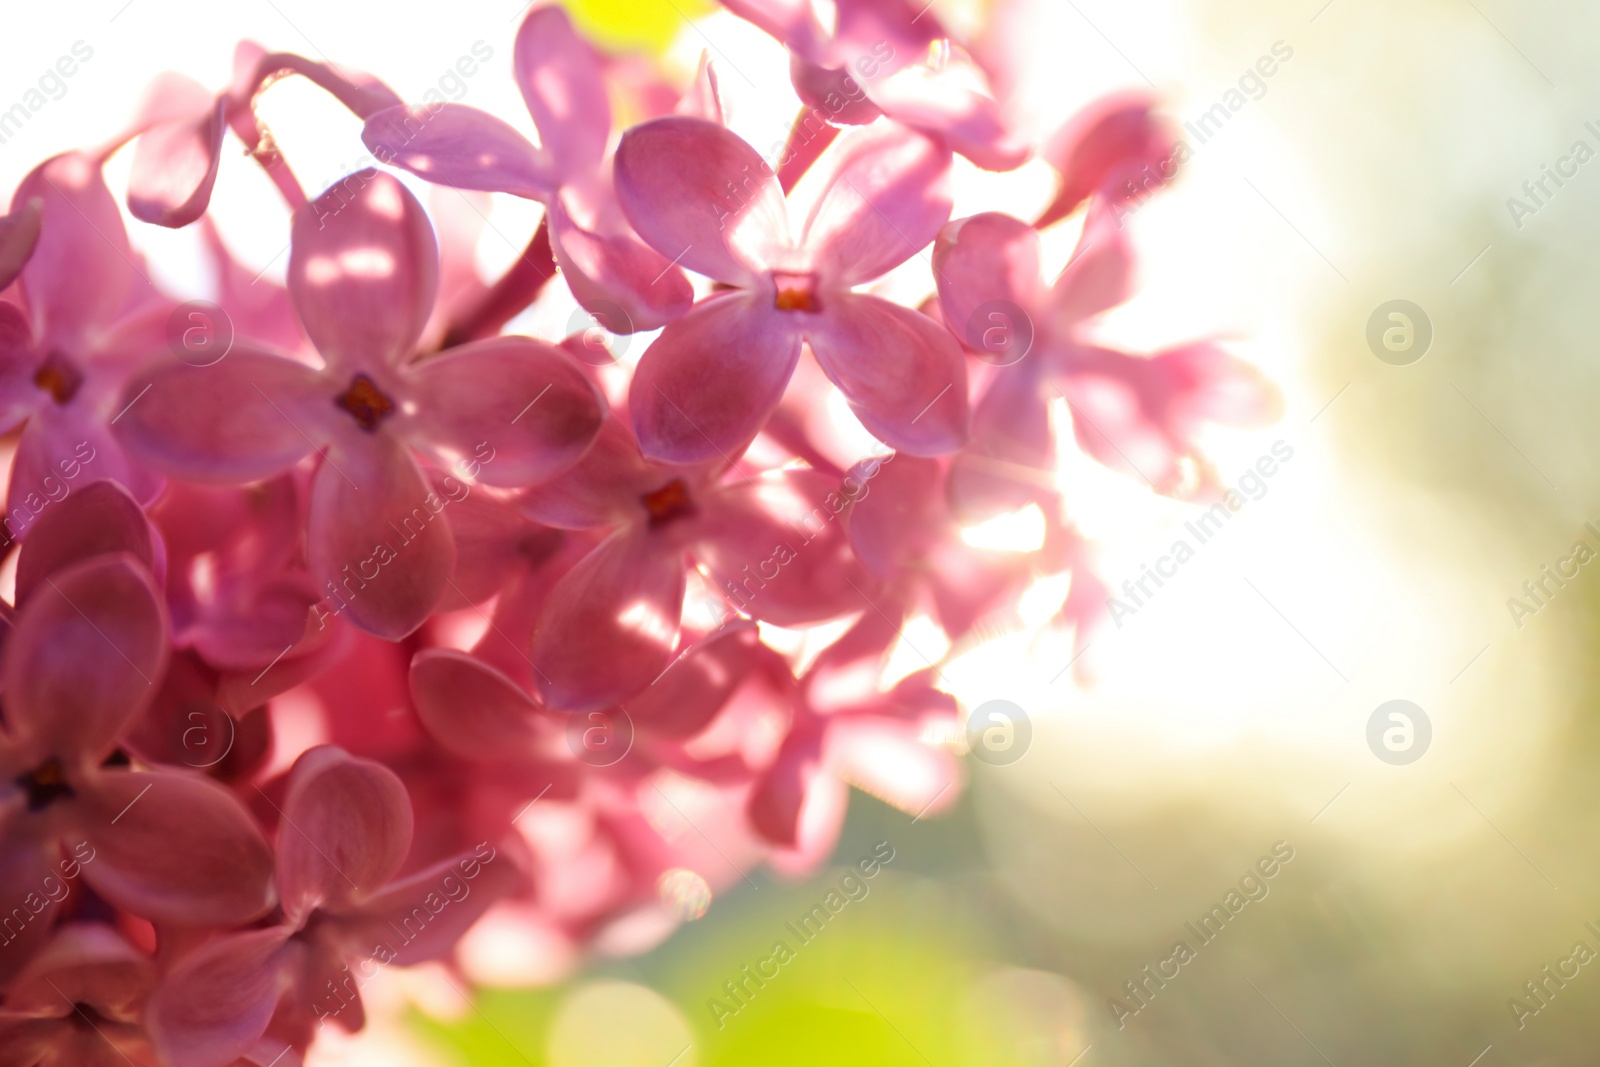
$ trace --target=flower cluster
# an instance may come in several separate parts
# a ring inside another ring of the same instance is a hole
[[[1032,223],[997,211],[951,220],[954,156],[999,172],[1034,158],[984,68],[929,11],[898,0],[841,0],[827,25],[803,2],[724,0],[788,49],[800,116],[772,162],[729,128],[726,96],[709,61],[686,88],[624,75],[553,6],[535,6],[516,33],[512,64],[538,143],[489,113],[442,99],[411,107],[374,76],[243,43],[232,83],[216,93],[175,75],[155,81],[134,125],[104,146],[49,158],[25,177],[0,224],[0,420],[14,445],[1,533],[15,572],[12,605],[0,605],[0,1064],[297,1064],[321,1026],[362,1027],[361,987],[381,967],[438,959],[474,978],[517,978],[597,949],[639,951],[762,862],[786,874],[812,870],[832,851],[852,784],[920,817],[959,795],[958,706],[932,662],[909,674],[885,673],[908,619],[928,616],[956,643],[1015,617],[1020,596],[1042,578],[1071,576],[1052,623],[1085,643],[1106,602],[1060,490],[1059,460],[1072,447],[1171,496],[1203,496],[1218,485],[1195,442],[1205,424],[1270,418],[1275,393],[1252,370],[1207,341],[1136,355],[1093,342],[1091,320],[1129,297],[1133,256],[1117,215],[1174,140],[1146,97],[1114,97],[1082,113],[1036,152],[1058,173],[1059,195]],[[308,78],[357,117],[375,165],[309,197],[256,110],[264,89],[292,74]],[[286,285],[248,277],[206,215],[229,136],[266,172],[291,213]],[[490,285],[473,271],[471,238],[417,199],[428,185],[538,200],[544,218],[515,264]],[[102,168],[131,144],[127,213],[144,225],[198,228],[212,261],[215,303],[198,312],[151,285]],[[633,366],[611,356],[598,330],[542,339],[504,331],[557,277],[612,336],[657,331]],[[973,547],[963,530],[1024,508],[1043,516],[1042,543],[1024,552]],[[1040,229],[1081,224],[1078,252],[1054,281],[1043,276]],[[912,305],[887,297],[889,272],[923,286]],[[837,427],[850,424],[878,447],[851,456]],[[624,96],[638,123],[618,130],[611,104]]]

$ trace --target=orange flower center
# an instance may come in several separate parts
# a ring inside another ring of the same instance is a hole
[[[39,367],[34,376],[34,384],[43,391],[47,392],[58,405],[65,405],[75,396],[83,381],[83,375],[73,364],[60,354],[52,352]]]
[[[658,527],[687,516],[694,514],[695,509],[684,480],[675,479],[660,488],[643,495],[641,499],[648,514],[650,527]]]
[[[382,419],[393,413],[395,406],[394,402],[379,390],[370,378],[358,373],[348,389],[336,399],[335,403],[354,418],[363,429],[369,432],[375,431]]]

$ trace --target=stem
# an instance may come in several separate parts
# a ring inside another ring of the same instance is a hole
[[[529,243],[507,271],[483,296],[476,305],[450,325],[442,342],[442,348],[448,348],[471,341],[496,335],[503,326],[535,300],[556,272],[547,219],[542,220]]]

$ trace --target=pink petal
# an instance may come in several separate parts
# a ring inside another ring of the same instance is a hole
[[[1063,176],[1059,194],[1038,220],[1042,228],[1071,213],[1080,204],[1097,191],[1118,200],[1139,197],[1174,177],[1178,166],[1174,158],[1178,141],[1175,125],[1154,111],[1156,102],[1147,92],[1110,95],[1077,113],[1052,139],[1042,154]]]
[[[950,217],[950,150],[941,143],[893,123],[883,122],[849,131],[835,141],[795,188],[795,204],[809,205],[801,244],[813,269],[830,285],[847,287],[869,281],[899,265],[931,242]]]
[[[696,735],[715,718],[749,674],[762,648],[756,627],[750,622],[736,622],[688,647],[644,692],[629,700],[628,708],[637,726],[666,737],[685,738]]]
[[[247,922],[265,914],[273,904],[272,853],[253,818],[234,794],[205,776],[176,771],[149,773],[112,769],[96,774],[73,805],[79,814],[78,829],[94,848],[94,860],[82,864],[83,877],[112,904],[152,921],[192,926],[221,926]]]
[[[941,232],[933,250],[932,260],[942,314],[951,332],[976,350],[993,352],[993,346],[981,344],[985,331],[995,324],[1015,329],[1018,323],[993,321],[989,313],[1005,314],[1005,309],[984,306],[1002,301],[1026,316],[1042,304],[1038,232],[1022,221],[1002,213],[990,212],[950,222]],[[1030,336],[1038,331],[1029,319]]]
[[[474,656],[451,649],[427,649],[414,656],[410,669],[410,687],[417,713],[437,743],[460,757],[477,760],[521,759],[532,753],[540,736],[537,719],[541,709],[536,702],[505,675]]]
[[[400,167],[436,184],[462,189],[502,192],[540,201],[552,196],[561,181],[549,159],[510,125],[488,113],[465,105],[446,102],[419,106],[402,105],[378,112],[367,119],[361,138],[377,160]]]
[[[521,23],[514,44],[514,67],[517,81],[544,148],[564,182],[583,178],[600,167],[611,128],[611,112],[600,60],[588,40],[576,32],[565,12],[557,5],[535,7]]]
[[[614,413],[604,421],[594,444],[578,463],[561,477],[532,488],[518,498],[518,506],[528,515],[546,525],[567,529],[582,529],[610,527],[637,520],[643,514],[639,497],[656,489],[671,477],[662,466],[650,463],[642,457],[632,433],[624,420]]]
[[[15,975],[22,970],[49,939],[63,909],[49,899],[48,892],[54,883],[47,883],[46,879],[59,879],[60,872],[56,865],[61,850],[52,842],[45,844],[15,832],[0,833],[0,892],[7,903],[6,918],[11,918],[10,909],[21,907],[30,918],[26,924],[11,923],[10,927],[0,927],[9,939],[0,944],[0,987],[9,987]]]
[[[0,217],[0,290],[6,289],[17,278],[32,255],[39,238],[43,205],[42,200],[33,199],[15,205],[10,213]]]
[[[24,605],[4,649],[6,711],[9,724],[64,758],[73,755],[96,761],[113,743],[125,725],[153,698],[167,659],[166,620],[162,603],[150,579],[129,556],[102,556],[45,577],[45,582]]]
[[[1153,357],[1152,363],[1175,389],[1174,414],[1180,425],[1190,428],[1204,422],[1213,422],[1240,427],[1270,424],[1282,415],[1282,398],[1276,387],[1254,366],[1233,356],[1218,345],[1201,342],[1164,350]]]
[[[1050,289],[1049,306],[1053,331],[1064,338],[1081,322],[1126,301],[1131,295],[1133,287],[1133,256],[1126,232],[1120,225],[1112,208],[1106,202],[1097,202],[1090,210],[1077,248],[1068,264]]]
[[[777,406],[800,354],[799,327],[773,308],[770,293],[726,293],[700,302],[685,317],[669,325],[642,355],[630,387],[629,407],[642,452],[648,457],[674,463],[696,463],[740,454]]]
[[[850,402],[851,407],[868,431],[897,450],[917,455],[937,455],[954,451],[966,443],[968,419],[966,366],[954,338],[938,323],[920,313],[866,294],[831,293],[823,314],[812,317],[805,337],[823,370]]]
[[[469,928],[492,906],[521,887],[524,876],[505,849],[497,849],[485,842],[472,851],[455,855],[390,885],[362,904],[359,910],[339,916],[337,932],[363,955],[373,952],[375,946],[384,945],[393,950],[396,965],[406,966],[446,957]]]
[[[247,1054],[263,1035],[289,982],[290,955],[284,948],[294,929],[279,926],[229,935],[204,944],[181,959],[152,997],[147,1019],[150,1036],[170,1067],[225,1067]]]
[[[35,956],[25,971],[7,991],[5,1009],[40,1016],[61,1015],[67,1003],[91,1005],[101,1015],[119,1021],[137,1020],[156,977],[154,964],[131,945],[114,928],[94,922],[73,922],[61,927],[44,950]]]
[[[508,503],[483,492],[472,492],[460,496],[466,486],[452,478],[448,482],[435,474],[433,480],[434,488],[461,497],[450,502],[450,522],[457,549],[457,558],[452,580],[455,588],[446,593],[442,604],[480,604],[495,596],[531,563],[559,549],[563,534],[531,522]]]
[[[334,604],[355,626],[394,641],[409,634],[424,622],[444,592],[455,563],[455,546],[445,511],[448,499],[434,492],[403,445],[380,433],[361,454],[341,450],[325,459],[313,479],[309,511],[308,540],[311,569],[320,584],[334,588]]]
[[[555,199],[550,207],[551,235],[554,256],[575,298],[586,308],[605,317],[603,322],[617,334],[656,329],[685,314],[693,300],[693,289],[683,272],[625,228],[612,234],[583,228],[573,219],[562,197]],[[622,321],[614,323],[616,307],[622,310]]]
[[[163,480],[129,458],[94,408],[85,404],[53,405],[42,405],[27,422],[19,440],[7,494],[8,523],[0,519],[0,528],[6,536],[20,539],[32,531],[32,520],[53,504],[65,498],[81,480],[94,477],[119,481],[140,501],[149,504],[162,489]]]
[[[210,366],[191,366],[165,357],[132,377],[118,402],[123,408],[114,431],[132,455],[158,469],[195,481],[242,483],[262,479],[291,467],[327,437],[327,424],[335,413],[333,387],[310,367],[283,357],[238,346]]]
[[[821,50],[824,35],[810,0],[724,0],[723,6],[733,13],[750,22],[800,54],[810,55]]]
[[[765,771],[748,799],[747,810],[753,829],[768,841],[783,847],[796,847],[800,842],[804,810],[814,793],[826,790],[830,784],[822,763],[822,724],[809,722],[795,727],[781,745],[773,764]]]
[[[702,52],[695,78],[676,106],[674,114],[699,118],[723,125],[727,125],[727,112],[722,99],[718,74],[708,51]]]
[[[278,886],[284,910],[296,920],[318,906],[345,905],[365,899],[382,888],[398,871],[410,846],[413,829],[412,807],[405,787],[395,773],[377,762],[355,758],[335,746],[322,745],[302,753],[291,772],[278,833]]]
[[[590,553],[560,580],[545,602],[530,649],[538,687],[545,706],[565,711],[588,711],[624,700],[648,685],[666,667],[676,644],[686,579],[681,553],[643,526],[622,529]]]
[[[300,321],[316,348],[329,363],[352,369],[397,363],[411,351],[426,325],[437,293],[439,264],[436,240],[427,215],[411,193],[396,178],[371,168],[348,176],[293,214],[287,283]]]
[[[827,740],[828,759],[845,780],[907,813],[919,817],[947,809],[959,799],[960,765],[951,752],[920,742],[917,725],[873,716],[851,716],[831,727]]]
[[[39,361],[33,350],[30,324],[18,306],[8,302],[0,302],[0,432],[9,433],[33,411],[49,400],[48,395],[35,384]]]
[[[16,601],[23,604],[35,589],[43,584],[47,577],[78,562],[109,553],[124,552],[137,561],[147,573],[156,571],[159,540],[139,504],[116,481],[92,481],[44,512],[19,555],[16,578]]]
[[[976,522],[1026,506],[1052,487],[1054,448],[1046,399],[1035,362],[1029,363],[997,368],[973,415],[971,444],[953,458],[949,489],[951,501],[963,521]]]
[[[475,480],[494,486],[521,486],[543,481],[575,464],[595,440],[603,417],[604,399],[570,355],[552,346],[526,337],[502,337],[471,343],[448,350],[408,369],[408,377],[420,408],[421,438],[436,449],[447,462],[471,457],[480,464]]]
[[[861,609],[861,587],[868,583],[850,549],[843,512],[857,494],[848,491],[838,477],[811,470],[793,469],[723,488],[706,508],[703,538],[694,553],[735,607],[751,616],[783,626],[817,622]]]
[[[614,179],[621,208],[640,237],[664,256],[686,268],[724,282],[748,285],[789,247],[787,207],[775,174],[754,148],[721,125],[700,119],[669,115],[631,128],[623,136],[615,154]]]
[[[901,569],[913,565],[922,559],[932,544],[948,533],[942,498],[942,474],[939,462],[912,456],[893,455],[881,461],[867,461],[851,471],[868,487],[848,515],[850,541],[857,556],[866,568],[883,579],[895,578]]]
[[[802,104],[800,123],[816,123],[825,112],[828,123],[838,126],[869,125],[884,114],[873,101],[865,95],[849,69],[810,62],[798,53],[792,53],[790,60],[791,83]]]
[[[95,162],[83,153],[69,152],[42,163],[26,176],[12,197],[13,208],[38,197],[42,210],[40,238],[20,277],[43,349],[54,347],[73,354],[84,351],[87,340],[112,322],[142,278],[135,264],[120,212]]]
[[[157,103],[163,115],[138,138],[129,181],[128,204],[131,214],[143,221],[173,228],[185,226],[199,218],[207,209],[216,177],[225,129],[226,98],[216,98],[197,83],[178,74],[167,74],[151,90],[166,97]]]
[[[1026,161],[1030,153],[1026,142],[1008,126],[1000,105],[985,90],[981,73],[968,57],[953,48],[951,56],[940,66],[922,62],[909,64],[889,76],[863,81],[861,90],[895,122],[931,131],[943,137],[953,150],[987,171],[1011,171]]]

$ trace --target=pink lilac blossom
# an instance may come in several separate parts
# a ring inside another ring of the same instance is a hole
[[[644,55],[602,55],[555,5],[537,4],[517,29],[509,65],[538,141],[491,113],[455,103],[410,104],[372,75],[243,42],[221,91],[165,74],[105,145],[48,158],[22,180],[0,222],[0,415],[9,475],[0,543],[15,576],[0,612],[0,1064],[298,1065],[324,1026],[363,1027],[363,987],[387,969],[430,960],[485,974],[483,937],[539,942],[564,967],[598,947],[643,951],[677,924],[657,881],[687,867],[720,894],[762,867],[783,878],[816,871],[836,844],[854,786],[923,819],[960,802],[960,705],[939,661],[887,673],[912,619],[931,620],[958,649],[1021,620],[1021,600],[1043,580],[1071,582],[1048,624],[1084,650],[1107,601],[1058,466],[1072,447],[1171,496],[1202,497],[1218,488],[1201,443],[1208,426],[1270,419],[1277,395],[1259,373],[1210,340],[1132,354],[1097,341],[1098,317],[1132,294],[1135,256],[1123,209],[1173,179],[1170,126],[1146,94],[1107,96],[1032,145],[988,89],[1008,72],[981,66],[934,15],[902,0],[840,0],[826,25],[804,0],[727,0],[725,6],[785,46],[800,114],[776,171],[727,124],[738,93],[709,63],[679,82]],[[258,111],[261,95],[284,76],[306,77],[355,116],[376,163],[309,197]],[[228,349],[200,360],[173,337],[190,306],[151,283],[102,170],[122,150],[133,154],[125,211],[139,224],[198,228]],[[214,190],[231,180],[230,137],[270,179],[290,232],[286,286],[261,278],[233,257],[210,212]],[[1058,189],[1026,222],[991,205],[952,221],[954,173],[968,164],[1003,172],[1036,155],[1059,172]],[[537,200],[545,215],[503,277],[482,279],[472,263],[489,193]],[[615,334],[660,329],[630,367],[595,338],[510,333],[531,306],[570,298]],[[1043,514],[1042,542],[1020,551],[973,547],[971,526],[1027,508]],[[1041,228],[1082,225],[1071,262],[1047,284]],[[998,354],[988,343],[995,322],[1028,343]],[[664,830],[692,800],[696,835]]]

